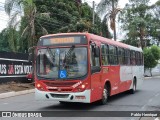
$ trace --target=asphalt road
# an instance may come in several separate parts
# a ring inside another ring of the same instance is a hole
[[[109,100],[107,105],[98,105],[97,103],[89,104],[71,104],[63,105],[58,102],[50,101],[35,101],[33,93],[14,97],[12,97],[4,99],[0,99],[0,111],[69,111],[67,110],[74,111],[84,111],[82,110],[89,111],[160,111],[160,77],[156,77],[158,78],[149,78],[145,79],[141,89],[137,90],[138,91],[134,94],[130,94],[127,92],[116,95],[111,97]],[[76,117],[76,120],[86,120],[90,119],[95,120],[103,119],[116,120],[124,120],[122,119],[131,120],[137,120],[141,118],[138,117],[132,117],[118,118],[114,118],[106,117],[108,118],[102,117],[92,117],[86,118],[88,117],[82,117],[84,113],[80,113],[80,117]],[[68,118],[62,116],[60,117],[54,117],[54,119],[59,119],[63,120],[68,119]],[[140,119],[143,120],[155,120],[155,118],[142,118]],[[30,119],[34,120],[36,119],[40,120],[44,118],[26,118],[27,120]],[[0,118],[0,120],[8,120],[9,118]],[[53,118],[49,117],[51,118],[45,118],[45,119],[49,120],[53,120]],[[70,120],[75,119],[75,117],[69,117]],[[9,119],[13,120],[13,118],[11,118]],[[94,113],[92,114],[96,114],[96,112]],[[22,119],[23,118],[18,118],[20,119]],[[18,119],[14,118],[16,120]]]

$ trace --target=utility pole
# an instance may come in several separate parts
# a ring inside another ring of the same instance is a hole
[[[116,27],[115,18],[113,14],[113,22],[114,26],[113,30],[114,34],[114,39],[116,42]],[[114,8],[115,10],[114,5],[114,0],[112,0],[112,11],[114,15]]]
[[[95,11],[94,13],[95,6],[95,2],[93,0],[93,16],[92,23],[94,26],[94,20],[95,22],[94,18],[95,20]]]

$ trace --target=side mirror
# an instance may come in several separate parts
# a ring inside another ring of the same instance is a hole
[[[99,57],[100,55],[100,51],[98,46],[96,46],[94,50],[95,57]]]
[[[28,57],[28,61],[31,62],[34,60],[34,47],[32,47],[28,49],[29,56]]]

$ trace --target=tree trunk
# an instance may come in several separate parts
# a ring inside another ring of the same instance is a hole
[[[113,26],[114,37],[115,42],[116,40],[116,27],[115,20],[115,16],[113,14],[113,20],[114,28]],[[114,0],[112,0],[112,9],[113,13],[115,8],[114,7]]]
[[[150,74],[152,77],[152,68],[149,68]]]
[[[140,29],[140,40],[141,48],[143,49],[146,45],[145,46],[144,34],[144,30],[141,26]]]

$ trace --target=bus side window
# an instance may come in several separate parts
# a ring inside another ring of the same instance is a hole
[[[109,62],[112,66],[114,63],[114,47],[111,45],[109,45]]]
[[[135,51],[131,51],[131,65],[135,65],[136,64],[135,55]]]
[[[115,47],[114,52],[114,64],[117,65],[118,63],[118,49],[119,48]]]
[[[139,65],[140,65],[140,52],[136,52],[136,64]]]
[[[127,49],[125,49],[125,63],[126,65],[130,65],[130,51]]]
[[[143,58],[143,53],[140,53],[140,65],[142,65],[144,64],[143,61],[144,63]]]
[[[94,52],[95,50],[94,46],[91,45],[90,48],[90,53],[91,57],[90,55],[91,60],[90,58],[91,66],[100,66],[100,61],[99,57],[96,57]]]
[[[118,48],[118,52],[119,64],[121,65],[125,64],[125,54],[124,49],[120,48]]]
[[[102,44],[101,47],[101,55],[102,61],[102,65],[108,65],[108,45],[106,45]]]

